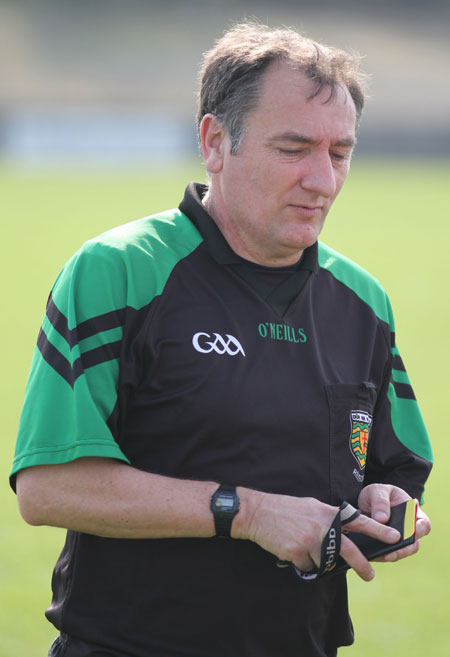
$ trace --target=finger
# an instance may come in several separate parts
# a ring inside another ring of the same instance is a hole
[[[340,508],[340,518],[341,526],[347,524],[351,522],[361,515],[359,510],[354,508],[352,505],[346,502],[343,502]]]
[[[343,534],[341,544],[341,549],[340,553],[343,559],[347,562],[350,567],[354,569],[361,578],[365,581],[371,581],[375,575],[373,568],[370,563],[351,540],[344,535]]]
[[[309,555],[302,555],[302,559],[292,561],[282,560],[277,560],[276,565],[279,568],[286,568],[294,565],[298,570],[307,572],[312,571],[318,568],[314,560],[309,557]]]
[[[426,535],[430,533],[431,529],[431,524],[430,520],[420,507],[417,508],[416,533],[416,538],[419,539]]]
[[[293,562],[294,567],[295,567],[298,573],[304,573],[317,572],[319,567],[312,559],[304,558],[297,562]]]
[[[395,562],[400,560],[411,556],[417,553],[420,547],[420,541],[415,541],[415,543],[411,545],[401,549],[385,555],[378,560],[389,563]]]
[[[302,579],[313,579],[317,577],[319,571],[320,565],[320,555],[316,561],[313,555],[307,554],[302,554],[300,559],[296,559],[292,561],[292,563],[298,576]]]
[[[311,573],[297,567],[296,570],[298,575],[303,579],[312,579],[325,576],[334,569],[340,552],[341,538],[341,520],[342,512],[347,519],[358,516],[359,512],[347,503],[343,503],[334,518],[320,545],[320,553],[315,555],[315,549],[310,550],[309,557],[314,560],[317,565]],[[315,560],[319,556],[319,563]]]
[[[431,529],[431,524],[428,519],[418,519],[416,525],[416,538],[419,539],[425,536],[430,533]]]
[[[359,505],[361,510],[379,522],[384,524],[389,520],[391,512],[391,507],[411,499],[409,495],[402,489],[392,485],[386,484],[372,484],[363,489],[359,497]]]
[[[400,533],[395,529],[380,523],[369,517],[361,514],[359,517],[346,525],[346,529],[353,531],[362,533],[387,543],[394,543],[399,541],[401,537]]]
[[[388,522],[391,513],[390,508],[391,507],[390,500],[390,489],[387,487],[378,487],[374,489],[374,493],[372,498],[371,517],[378,522],[383,523]]]

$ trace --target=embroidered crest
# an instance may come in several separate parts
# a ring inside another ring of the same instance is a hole
[[[367,454],[367,449],[370,430],[372,423],[372,416],[364,411],[357,410],[350,413],[351,426],[350,445],[350,449],[361,470],[365,469]]]

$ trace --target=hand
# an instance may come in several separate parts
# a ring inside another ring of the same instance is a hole
[[[241,510],[234,519],[232,529],[232,537],[252,540],[261,547],[277,556],[279,560],[292,562],[299,570],[308,571],[320,566],[320,554],[322,542],[339,509],[333,506],[325,504],[313,498],[301,498],[257,492],[241,488],[237,490],[241,500]],[[395,543],[400,537],[398,532],[377,522],[368,516],[361,515],[352,522],[347,524],[346,528],[363,533],[389,543]],[[340,554],[362,579],[369,581],[374,575],[373,568],[353,542],[342,534],[341,550]]]
[[[385,484],[371,484],[363,489],[360,494],[358,502],[360,510],[364,513],[368,514],[379,523],[385,523],[389,521],[391,507],[411,499],[411,498],[405,491],[398,487]],[[386,562],[393,562],[415,554],[419,550],[420,544],[420,539],[431,531],[431,524],[429,519],[419,506],[417,513],[416,534],[416,541],[411,545],[377,559],[377,561]]]

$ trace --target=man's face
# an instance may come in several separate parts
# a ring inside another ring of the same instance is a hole
[[[261,95],[257,106],[246,118],[242,139],[237,154],[230,156],[230,141],[226,132],[223,137],[220,168],[213,177],[208,207],[233,249],[246,259],[268,265],[286,265],[296,262],[304,249],[313,244],[317,239],[331,205],[342,187],[348,172],[355,136],[356,115],[354,103],[347,89],[339,87],[335,98],[329,102],[329,89],[325,88],[317,97],[308,99],[315,87],[310,80],[287,65],[278,63],[270,66],[264,75]]]

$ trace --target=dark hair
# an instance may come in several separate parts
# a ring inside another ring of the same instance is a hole
[[[227,128],[231,142],[231,153],[236,153],[240,143],[246,116],[256,105],[260,94],[263,73],[271,63],[279,61],[288,63],[314,81],[316,87],[310,98],[314,98],[327,86],[331,92],[327,103],[335,97],[338,85],[346,86],[355,104],[357,120],[359,122],[364,104],[365,96],[362,85],[365,76],[359,70],[359,56],[320,44],[289,28],[275,29],[254,22],[244,22],[236,25],[227,32],[204,57],[200,73],[200,87],[197,127],[206,113],[213,113]]]

